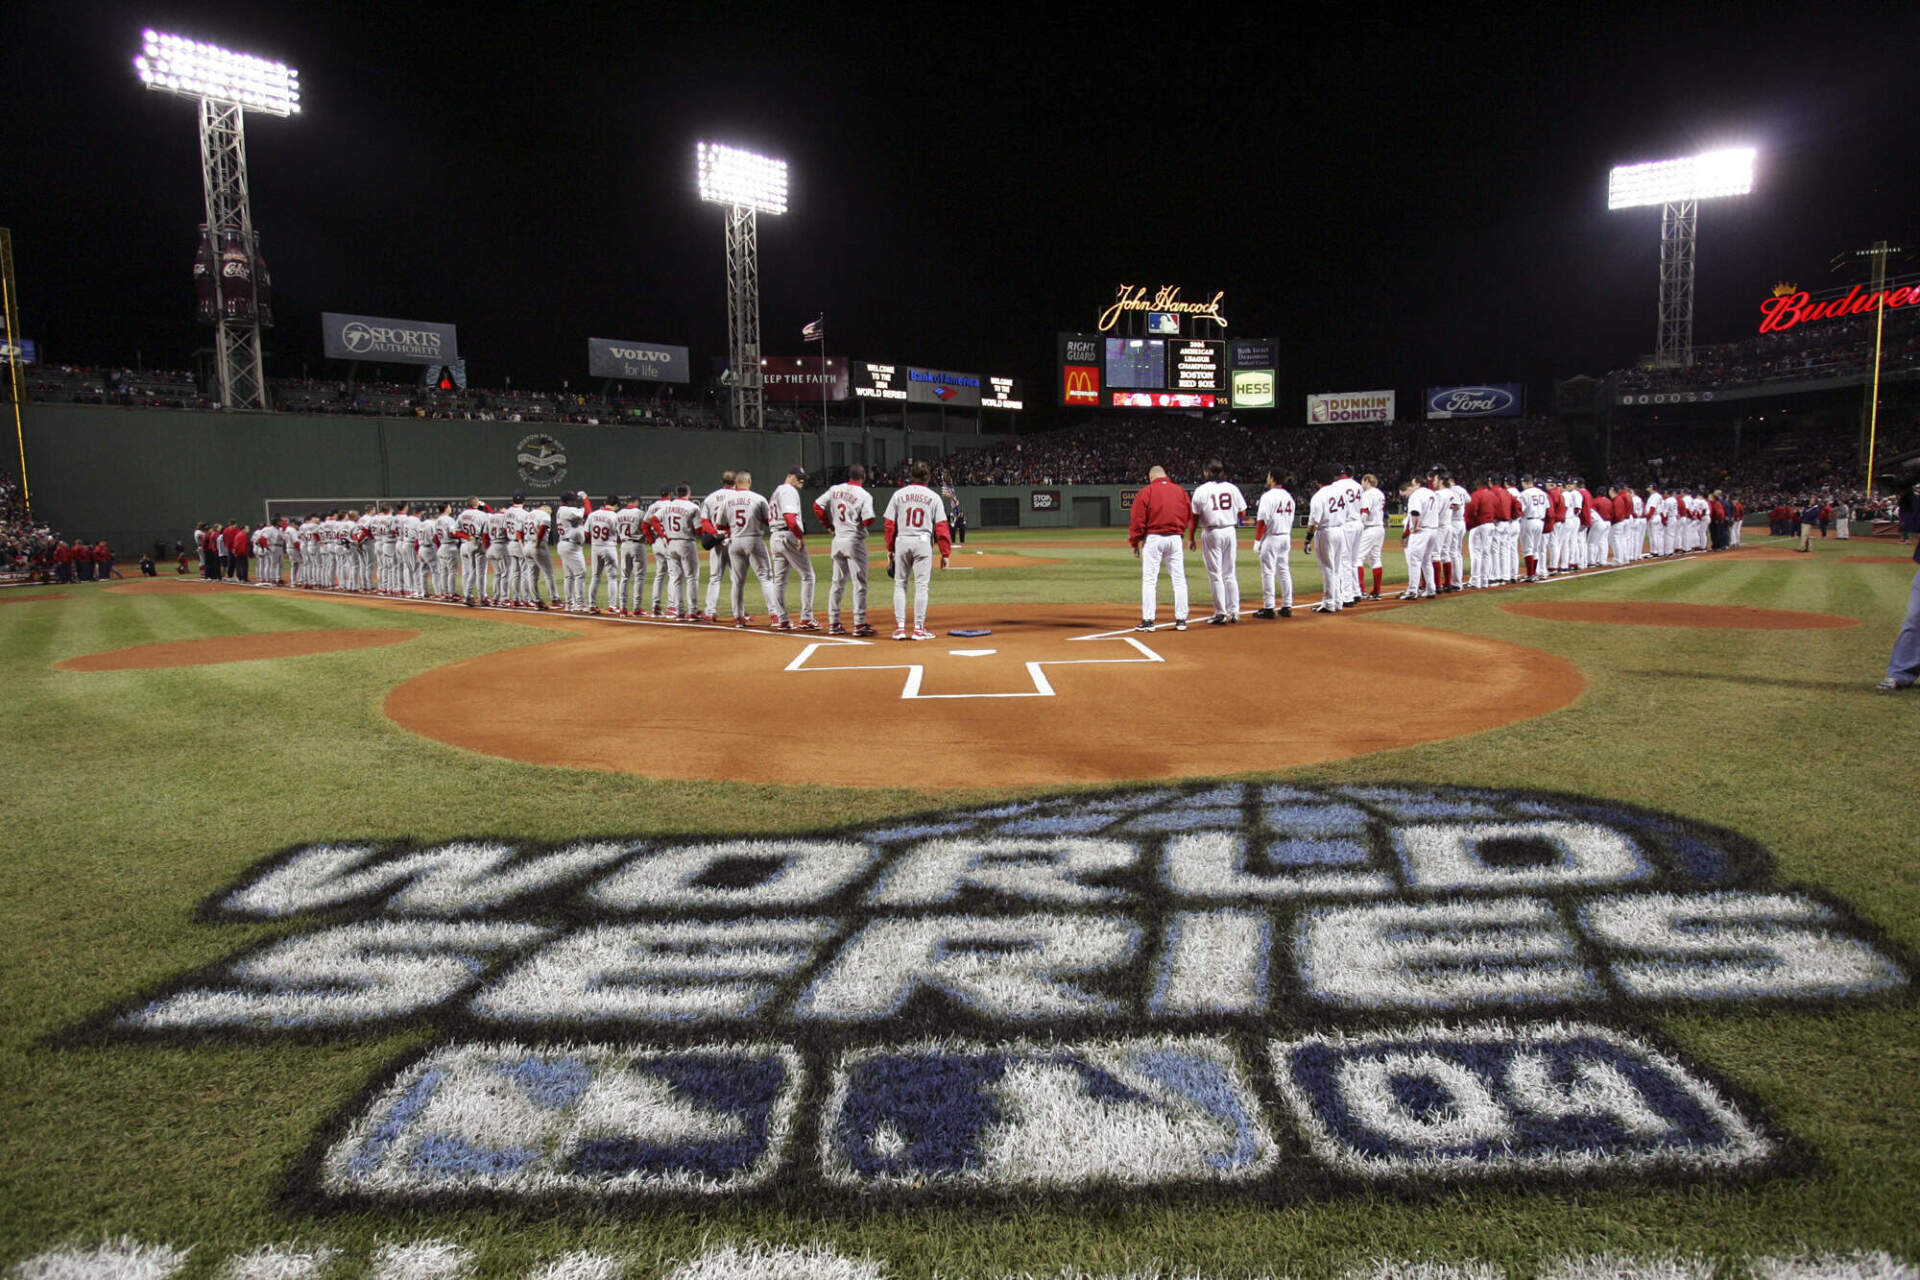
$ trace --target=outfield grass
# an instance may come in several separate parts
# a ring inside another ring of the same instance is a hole
[[[382,716],[385,693],[429,668],[562,634],[491,617],[443,617],[277,592],[118,596],[81,583],[68,600],[0,605],[0,659],[11,770],[0,881],[8,937],[0,995],[0,1265],[59,1243],[116,1235],[200,1245],[187,1276],[206,1274],[222,1252],[297,1236],[365,1252],[381,1241],[439,1235],[478,1249],[485,1274],[511,1274],[566,1248],[632,1253],[644,1275],[710,1239],[829,1240],[844,1253],[870,1251],[901,1276],[1169,1267],[1322,1276],[1371,1256],[1484,1258],[1520,1278],[1561,1253],[1702,1254],[1711,1260],[1816,1250],[1882,1249],[1920,1260],[1920,1017],[1910,999],[1792,1010],[1669,1013],[1647,1021],[1753,1098],[1814,1157],[1809,1170],[1755,1184],[1536,1192],[1472,1188],[1410,1200],[1377,1193],[1274,1206],[1243,1201],[841,1210],[623,1207],[615,1213],[430,1210],[309,1216],[280,1199],[288,1172],[331,1118],[422,1032],[354,1043],[55,1046],[45,1040],[141,991],[288,928],[196,923],[198,904],[274,850],[331,837],[796,832],[1003,796],[670,782],[501,761],[414,737]],[[1783,883],[1820,887],[1850,904],[1911,956],[1920,953],[1920,868],[1912,739],[1920,695],[1874,696],[1911,578],[1895,565],[1842,563],[1842,557],[1906,550],[1858,539],[1788,561],[1697,559],[1521,592],[1471,593],[1340,624],[1304,618],[1276,625],[1425,626],[1511,640],[1572,659],[1589,689],[1566,710],[1467,738],[1377,754],[1289,774],[1308,781],[1399,780],[1535,788],[1602,796],[1733,828],[1772,851]],[[986,602],[1133,603],[1139,573],[1119,530],[975,534],[967,544],[1063,562],[935,577],[934,610]],[[131,645],[260,631],[404,626],[421,637],[393,648],[219,666],[90,674],[53,671],[58,659]],[[1516,598],[1679,601],[1821,611],[1860,619],[1853,629],[1783,632],[1602,627],[1515,617],[1498,608]],[[1391,724],[1404,690],[1354,686],[1353,714]],[[1342,680],[1341,672],[1275,669],[1275,682]],[[1296,591],[1318,590],[1318,570],[1295,553]],[[1258,602],[1258,570],[1241,557],[1242,597]],[[1219,772],[1264,777],[1254,760],[1221,760]]]

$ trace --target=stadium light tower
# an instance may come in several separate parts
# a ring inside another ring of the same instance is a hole
[[[757,256],[757,214],[784,215],[787,207],[787,163],[718,144],[700,142],[696,148],[700,199],[726,208],[726,267],[728,292],[729,360],[733,425],[738,429],[764,429],[764,412],[760,331],[759,274]]]
[[[150,29],[143,31],[141,55],[132,60],[139,77],[149,89],[198,101],[205,217],[217,260],[226,234],[236,234],[241,251],[237,271],[224,263],[216,276],[216,359],[221,405],[230,408],[267,408],[256,291],[256,272],[245,153],[244,112],[250,110],[285,117],[300,112],[297,71],[279,63]]]
[[[1663,205],[1660,271],[1659,324],[1655,353],[1656,365],[1686,367],[1691,366],[1698,205],[1700,200],[1748,194],[1752,190],[1756,149],[1738,148],[1704,153],[1690,157],[1614,167],[1610,173],[1609,210]]]

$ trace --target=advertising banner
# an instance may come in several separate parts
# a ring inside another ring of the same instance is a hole
[[[1118,408],[1216,408],[1223,402],[1223,398],[1210,393],[1127,391],[1112,391],[1111,396],[1111,406]]]
[[[1425,391],[1426,418],[1431,419],[1518,417],[1525,413],[1525,389],[1522,383],[1505,383],[1429,388]]]
[[[1232,372],[1232,388],[1231,397],[1232,407],[1239,409],[1271,409],[1276,407],[1275,371],[1271,369],[1237,369]]]
[[[1395,393],[1392,389],[1351,393],[1321,393],[1307,396],[1307,422],[1316,425],[1373,422],[1392,422],[1395,418]]]
[[[855,398],[900,401],[907,400],[906,371],[902,366],[855,361],[852,364],[852,394]]]
[[[593,377],[610,379],[686,383],[690,380],[689,348],[658,343],[589,337],[588,341],[589,373]]]
[[[823,372],[820,356],[802,357],[762,357],[761,365],[764,400],[768,403],[818,404],[824,398],[830,401],[842,401],[848,398],[849,382],[845,359],[837,357],[828,358]]]
[[[1022,383],[1018,379],[988,375],[984,381],[980,405],[984,408],[1008,411],[1018,411],[1024,408],[1024,393]]]
[[[1255,340],[1243,339],[1228,343],[1230,367],[1237,369],[1277,369],[1277,343],[1272,339],[1261,339]]]
[[[1060,371],[1058,404],[1097,409],[1102,404],[1104,348],[1104,340],[1097,335],[1061,333],[1057,337],[1057,363]]]
[[[981,403],[981,378],[975,374],[908,367],[907,399],[911,403],[937,405],[959,408],[979,408]]]
[[[322,313],[324,353],[327,358],[388,363],[445,364],[458,356],[456,326],[448,324],[339,313]]]
[[[11,363],[16,357],[21,365],[30,365],[38,362],[37,347],[35,340],[23,338],[12,344],[0,341],[0,363]]]

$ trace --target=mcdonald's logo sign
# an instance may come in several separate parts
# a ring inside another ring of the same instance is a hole
[[[1101,376],[1098,366],[1074,365],[1064,365],[1063,370],[1063,404],[1099,406]]]

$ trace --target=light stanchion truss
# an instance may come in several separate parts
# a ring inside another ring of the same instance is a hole
[[[1698,211],[1701,200],[1748,194],[1752,190],[1756,152],[1753,148],[1734,148],[1682,158],[1614,167],[1609,178],[1609,210],[1658,205],[1663,206],[1658,323],[1654,361],[1661,366],[1686,367],[1691,366]]]
[[[787,168],[785,162],[722,145],[702,142],[697,145],[697,168],[700,199],[726,208],[725,242],[728,301],[730,388],[733,427],[757,430],[764,429],[764,402],[761,357],[759,274],[757,251],[757,214],[783,215],[787,204]]]
[[[221,262],[215,278],[217,293],[215,350],[219,401],[224,408],[268,408],[262,352],[245,144],[244,113],[248,110],[286,117],[301,111],[298,72],[284,64],[150,29],[143,33],[142,54],[133,60],[140,79],[149,89],[195,100],[198,104],[204,201],[208,234],[215,250],[236,236],[241,256],[231,264]]]

